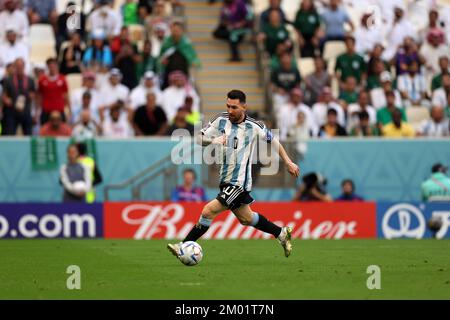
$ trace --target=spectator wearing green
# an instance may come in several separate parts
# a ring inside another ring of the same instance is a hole
[[[152,56],[152,45],[150,40],[146,40],[144,43],[143,51],[141,55],[141,60],[138,64],[136,68],[137,76],[138,79],[141,79],[146,72],[151,71],[157,74],[158,72],[158,60],[156,57]]]
[[[300,9],[297,11],[295,19],[293,24],[296,30],[299,39],[300,49],[300,55],[302,58],[307,57],[313,57],[318,54],[315,53],[320,52],[320,40],[318,34],[321,24],[321,20],[320,16],[317,11],[312,0],[303,0],[301,3]]]
[[[450,178],[446,174],[448,168],[440,163],[436,163],[432,168],[432,173],[431,177],[422,183],[421,187],[422,199],[423,201],[444,200],[450,200]]]
[[[262,28],[262,33],[259,34],[258,39],[260,42],[264,42],[266,51],[272,56],[276,53],[278,44],[282,44],[286,47],[282,49],[288,49],[292,47],[292,44],[289,39],[289,34],[278,10],[272,9],[269,14],[269,23]]]
[[[355,77],[358,85],[364,83],[367,77],[366,73],[367,69],[366,63],[363,57],[356,53],[355,48],[355,38],[352,36],[347,36],[345,39],[345,44],[347,49],[345,53],[340,55],[337,59],[336,64],[335,71],[338,75],[339,80],[341,85],[349,76]]]
[[[393,111],[397,109],[401,112],[402,116],[402,121],[406,122],[407,121],[406,114],[403,108],[398,108],[400,107],[395,106],[395,95],[393,91],[387,91],[386,94],[387,106],[378,110],[377,113],[377,123],[382,126],[386,125],[392,122],[392,117]]]
[[[359,123],[353,127],[350,131],[350,135],[352,136],[359,137],[377,136],[381,135],[379,129],[375,126],[370,124],[369,113],[365,110],[358,112],[358,115]]]
[[[138,3],[133,0],[126,0],[125,4],[122,7],[122,12],[124,25],[127,26],[135,24],[139,24],[138,5]]]
[[[449,74],[450,71],[449,66],[449,59],[447,56],[443,56],[439,58],[439,64],[441,72],[433,77],[431,85],[431,90],[433,91],[441,87],[442,85],[442,75],[445,74]]]
[[[358,101],[358,93],[356,81],[356,78],[352,76],[348,76],[345,81],[342,89],[338,98],[338,99],[343,101],[346,105],[350,104],[355,103]]]

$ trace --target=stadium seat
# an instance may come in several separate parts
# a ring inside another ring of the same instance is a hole
[[[314,71],[314,59],[312,58],[301,58],[297,60],[297,66],[301,75],[302,78],[304,78],[308,75]]]
[[[265,10],[269,7],[269,1],[267,0],[253,0],[253,6],[255,15],[258,16]]]
[[[327,41],[325,44],[324,49],[323,58],[327,61],[334,59],[335,59],[340,55],[346,51],[346,48],[344,42],[340,41]]]
[[[43,43],[55,45],[56,41],[55,42],[55,37],[53,29],[50,25],[46,24],[33,24],[30,28],[30,42],[32,47],[36,44],[41,44]]]
[[[56,49],[54,44],[43,42],[45,43],[36,43],[31,46],[30,61],[30,62],[35,63],[45,63],[48,58],[52,57],[56,57]]]
[[[66,76],[66,79],[69,87],[69,91],[72,91],[82,87],[82,75],[80,74],[70,74]]]
[[[290,21],[294,21],[296,16],[296,14],[300,6],[301,1],[299,0],[290,0],[288,1],[282,1],[282,2],[281,6],[286,15],[286,18]]]
[[[409,123],[416,129],[418,128],[423,121],[429,119],[430,117],[428,108],[420,106],[413,106],[406,109],[406,113],[408,122]]]
[[[136,43],[137,42],[144,40],[145,29],[144,28],[142,25],[130,25],[129,27],[129,31],[131,38],[132,41]]]

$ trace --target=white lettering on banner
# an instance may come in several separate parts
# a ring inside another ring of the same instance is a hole
[[[441,219],[442,223],[442,225],[440,229],[436,234],[437,239],[441,239],[445,237],[450,226],[450,211],[433,211],[432,216],[433,217],[438,217]]]
[[[415,238],[419,239],[422,238],[425,232],[426,222],[425,224],[425,219],[422,213],[418,208],[411,204],[401,203],[390,207],[384,215],[382,221],[382,230],[385,238],[390,239],[404,237]],[[389,223],[391,218],[396,215],[398,216],[398,228],[392,227]],[[418,221],[418,226],[413,228],[411,225],[411,221],[412,216],[416,217]]]
[[[59,218],[60,217],[58,217],[54,215],[50,214],[42,217],[39,223],[39,228],[43,236],[47,238],[54,238],[58,236],[61,233],[62,229],[62,224]],[[53,228],[49,228],[49,224],[53,224]]]
[[[162,233],[161,237],[167,239],[180,238],[184,238],[194,224],[190,221],[180,226],[176,225],[184,218],[184,206],[175,203],[167,205],[134,204],[130,205],[123,209],[122,214],[122,220],[129,225],[135,225],[139,226],[133,237],[135,239],[151,239],[156,234]],[[275,224],[290,226],[297,229],[292,237],[307,239],[317,239],[322,237],[330,239],[339,239],[349,235],[356,235],[356,221],[341,221],[335,222],[328,220],[323,221],[314,227],[312,227],[312,219],[306,219],[301,222],[302,216],[301,211],[295,211],[293,215],[294,221],[288,222],[274,221]],[[269,239],[271,235],[263,233],[250,226],[242,226],[230,211],[223,221],[214,222],[202,238],[207,239],[243,239],[258,238]]]
[[[8,232],[9,230],[9,225],[8,221],[5,217],[0,215],[0,238],[4,237]]]
[[[75,214],[70,214],[64,215],[63,222],[64,228],[63,226],[63,231],[64,237],[72,237],[71,228],[73,224],[75,227],[75,237],[83,237],[83,226],[86,225],[87,227],[87,233],[89,237],[96,237],[96,223],[95,218],[90,214],[86,213],[81,215]]]
[[[30,214],[27,214],[22,217],[19,222],[18,225],[19,232],[26,238],[33,238],[37,236],[38,236],[38,231],[34,228],[27,228],[27,224],[32,223],[36,225],[38,222],[38,217],[34,215]]]

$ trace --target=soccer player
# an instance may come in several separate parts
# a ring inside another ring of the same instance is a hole
[[[272,234],[284,248],[284,253],[286,257],[290,256],[292,249],[291,239],[292,227],[280,227],[269,221],[262,215],[252,211],[249,205],[254,201],[250,194],[252,185],[251,166],[256,143],[259,138],[273,144],[291,175],[298,177],[300,173],[299,167],[291,161],[285,150],[278,140],[274,139],[272,132],[261,123],[246,115],[246,95],[242,91],[233,90],[228,93],[227,107],[228,112],[221,113],[212,119],[196,138],[198,143],[205,147],[211,144],[221,145],[227,155],[223,157],[220,172],[220,192],[217,197],[204,207],[199,220],[182,242],[177,244],[168,244],[168,248],[176,257],[180,258],[180,247],[183,242],[196,241],[207,232],[214,218],[225,210],[231,210],[242,225],[252,226],[261,231]]]

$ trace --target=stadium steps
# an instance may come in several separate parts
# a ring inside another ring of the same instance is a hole
[[[212,5],[208,4],[206,0],[185,0],[188,33],[202,63],[202,67],[196,74],[196,83],[199,89],[202,102],[202,110],[206,121],[219,112],[225,111],[225,105],[226,93],[233,89],[240,89],[247,93],[249,107],[251,111],[264,112],[264,92],[259,83],[259,73],[256,67],[256,51],[254,45],[247,40],[240,45],[240,50],[243,61],[238,63],[233,63],[228,61],[230,56],[228,42],[217,40],[212,37],[212,33],[218,24],[221,2]]]

